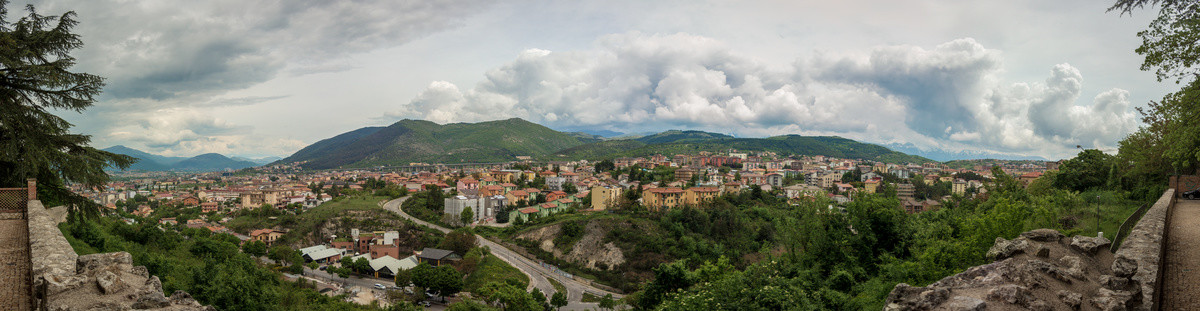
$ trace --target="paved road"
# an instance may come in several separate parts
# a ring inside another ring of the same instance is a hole
[[[1200,201],[1180,199],[1172,208],[1168,224],[1168,235],[1165,241],[1164,275],[1162,287],[1162,310],[1200,310],[1200,296],[1196,295],[1200,290],[1200,278],[1195,277],[1200,271],[1200,261],[1195,260],[1200,257],[1200,226],[1195,225],[1200,222]]]
[[[476,235],[480,245],[488,247],[494,255],[508,263],[530,277],[530,286],[526,289],[538,288],[549,297],[556,291],[547,278],[552,278],[562,284],[567,290],[567,295],[569,303],[564,309],[569,310],[592,310],[598,307],[598,303],[586,303],[580,302],[585,291],[602,296],[606,294],[612,294],[616,299],[623,296],[603,290],[554,273],[538,264],[537,261],[527,258],[503,246],[486,239],[481,236]],[[393,212],[420,225],[432,228],[439,231],[448,233],[452,230],[412,217],[399,208],[408,197],[404,197],[384,203],[383,208]]]

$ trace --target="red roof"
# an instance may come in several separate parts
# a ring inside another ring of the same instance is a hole
[[[544,203],[540,205],[540,206],[544,208],[556,208],[556,205],[552,203]]]
[[[520,213],[527,214],[537,213],[539,211],[538,208],[534,207],[526,207],[528,208],[523,208],[519,210]]]
[[[654,193],[684,193],[683,189],[674,187],[671,187],[667,188],[653,188],[647,190]]]
[[[689,189],[695,192],[719,192],[719,188],[715,187],[693,187]]]

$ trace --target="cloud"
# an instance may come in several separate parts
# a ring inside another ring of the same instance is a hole
[[[385,114],[383,118],[418,118],[441,122],[472,122],[517,116],[554,127],[584,127],[632,132],[682,128],[761,136],[790,133],[837,135],[881,143],[910,144],[925,148],[1051,155],[1066,153],[1075,145],[1108,146],[1137,127],[1125,90],[1113,89],[1096,96],[1091,103],[1079,103],[1083,80],[1081,72],[1068,64],[1055,65],[1044,82],[1002,82],[1003,55],[969,38],[954,40],[928,48],[906,45],[880,47],[798,60],[792,66],[770,67],[735,52],[718,40],[689,34],[645,34],[634,32],[598,38],[593,49],[561,52],[533,49],[520,53],[515,60],[486,72],[484,80],[468,90],[444,81],[435,82],[408,103]]]

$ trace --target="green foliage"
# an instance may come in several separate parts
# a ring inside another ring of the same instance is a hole
[[[1063,161],[1058,172],[1053,181],[1053,186],[1058,188],[1076,191],[1083,191],[1107,186],[1111,171],[1115,169],[1114,157],[1095,149],[1083,150],[1074,158]]]
[[[63,182],[79,183],[91,187],[101,187],[110,179],[104,169],[111,166],[126,168],[134,162],[135,158],[99,150],[89,146],[90,136],[70,133],[71,124],[51,111],[81,111],[91,107],[104,84],[102,76],[69,71],[76,61],[70,53],[84,45],[79,35],[71,32],[77,24],[75,12],[68,12],[58,16],[39,15],[30,4],[28,14],[14,21],[7,18],[7,9],[0,9],[0,74],[0,132],[0,187],[24,187],[28,178],[38,178],[39,195],[47,206],[69,203],[72,209],[81,208],[93,215],[100,206],[67,190]],[[8,1],[0,0],[0,8],[7,7]]]
[[[261,241],[251,241],[244,244],[242,248],[244,253],[246,253],[256,257],[260,257],[267,254],[267,248],[266,244]]]
[[[456,123],[441,125],[428,121],[402,120],[384,128],[357,130],[304,148],[281,162],[309,161],[303,167],[311,169],[320,169],[342,167],[364,167],[386,165],[407,165],[412,162],[435,163],[453,163],[502,162],[511,161],[517,156],[543,156],[562,149],[583,145],[579,138],[516,118],[476,123]]]
[[[453,251],[461,256],[467,254],[467,252],[474,248],[477,242],[477,239],[473,232],[468,228],[465,227],[456,229],[447,234],[440,244],[436,247]]]
[[[502,310],[511,311],[536,311],[543,310],[541,303],[537,301],[529,294],[525,292],[524,287],[508,282],[491,282],[484,285],[474,295],[482,299],[490,304],[499,306]]]
[[[475,248],[469,252],[464,256],[464,260],[471,258],[478,258],[478,262],[473,272],[468,275],[464,281],[465,286],[464,291],[470,292],[478,294],[480,289],[486,284],[493,282],[499,282],[510,281],[520,288],[526,288],[529,282],[529,277],[516,268],[489,253],[486,248]]]
[[[461,224],[466,225],[470,224],[474,222],[474,213],[472,209],[470,208],[464,208],[460,214],[459,220]]]
[[[556,291],[552,296],[550,300],[550,305],[556,309],[560,309],[568,304],[567,296],[561,291]]]
[[[203,304],[212,305],[220,310],[371,310],[371,308],[345,302],[320,294],[308,286],[281,280],[281,274],[259,265],[249,254],[239,252],[235,237],[224,234],[213,234],[205,230],[188,231],[186,239],[172,229],[161,230],[150,224],[129,225],[117,219],[100,217],[89,220],[73,219],[59,225],[69,243],[79,254],[122,251],[129,252],[133,258],[133,264],[147,267],[147,271],[161,280],[164,292],[186,291]],[[280,254],[287,253],[279,249]]]
[[[891,163],[925,163],[934,161],[922,157],[909,155],[891,150],[881,146],[862,143],[839,137],[786,135],[764,138],[693,138],[675,140],[667,139],[661,142],[647,144],[632,140],[613,140],[587,144],[555,153],[569,159],[608,159],[620,157],[641,157],[659,154],[695,154],[702,151],[715,152],[723,152],[732,148],[747,151],[768,151],[783,154],[810,155],[819,155],[844,158],[856,158]]]

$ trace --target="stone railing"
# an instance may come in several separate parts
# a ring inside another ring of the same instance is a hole
[[[1118,276],[1127,275],[1140,286],[1141,298],[1142,303],[1139,310],[1157,310],[1160,296],[1158,289],[1161,277],[1163,256],[1165,248],[1164,244],[1167,225],[1169,220],[1170,210],[1174,205],[1176,197],[1174,189],[1167,189],[1158,201],[1151,206],[1133,228],[1114,255],[1114,261],[1112,265],[1112,272]]]

